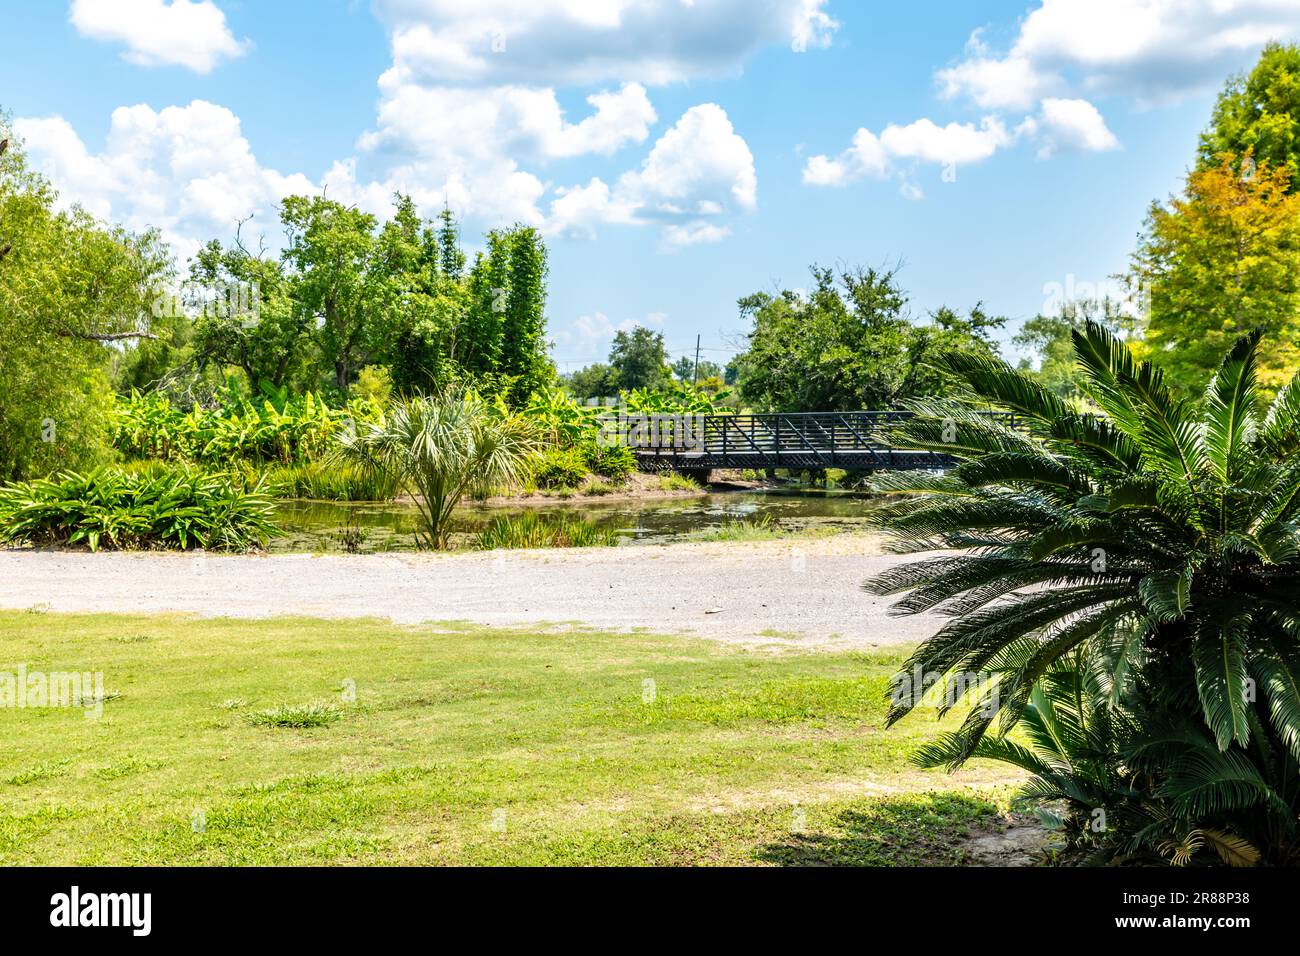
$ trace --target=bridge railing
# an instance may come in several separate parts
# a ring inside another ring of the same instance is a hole
[[[656,414],[611,416],[605,420],[607,436],[615,428],[621,440],[641,456],[760,456],[774,459],[786,454],[832,458],[839,454],[880,452],[892,450],[891,430],[914,416],[908,411],[855,411],[838,412],[684,415]],[[1014,418],[1004,414],[997,415],[1014,425]]]

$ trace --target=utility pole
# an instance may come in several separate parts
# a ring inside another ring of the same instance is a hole
[[[696,389],[698,381],[698,368],[701,336],[697,333],[697,344],[695,352],[695,357],[693,374],[692,387]]]

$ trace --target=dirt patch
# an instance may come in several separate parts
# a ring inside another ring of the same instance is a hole
[[[965,841],[964,847],[969,854],[970,865],[992,867],[1027,867],[1041,865],[1053,837],[1034,816],[1026,814],[1013,814],[999,819],[994,825],[976,832]]]

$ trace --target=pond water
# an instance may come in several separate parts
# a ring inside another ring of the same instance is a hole
[[[496,516],[530,513],[545,518],[578,517],[615,530],[626,544],[659,544],[688,538],[735,520],[768,520],[781,530],[796,532],[822,527],[832,530],[854,530],[879,500],[852,492],[805,489],[783,489],[748,492],[725,492],[693,497],[611,501],[588,498],[553,504],[513,506],[463,506],[455,512],[454,538],[473,534]],[[280,503],[278,518],[287,535],[270,543],[272,552],[343,551],[343,537],[361,531],[360,552],[413,551],[417,514],[413,504],[291,501]]]

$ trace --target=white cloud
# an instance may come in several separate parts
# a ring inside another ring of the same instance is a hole
[[[942,95],[949,98],[965,93],[981,108],[996,109],[1001,108],[1028,109],[1042,93],[1052,90],[1059,85],[1059,78],[1050,73],[1042,73],[1028,60],[1021,56],[1011,56],[1001,59],[981,55],[965,60],[951,68],[939,71],[937,77],[942,87]]]
[[[318,187],[303,175],[285,175],[259,164],[241,130],[239,119],[225,108],[198,99],[184,107],[169,107],[157,112],[144,104],[114,110],[104,151],[92,154],[70,124],[60,116],[15,119],[15,128],[39,168],[43,169],[61,192],[64,203],[79,202],[95,215],[119,221],[135,231],[155,226],[182,256],[194,253],[202,237],[231,234],[237,221],[256,213],[258,225],[269,228],[274,207],[285,195],[316,192]]]
[[[1269,39],[1294,39],[1300,32],[1300,2],[1293,0],[1043,0],[1021,20],[1017,36],[1004,56],[992,55],[980,35],[964,60],[936,75],[946,96],[967,95],[981,107],[1024,109],[1041,96],[1073,88],[1124,94],[1147,103],[1181,96],[1220,85],[1224,76],[1247,65]]]
[[[360,145],[365,150],[380,149],[419,155],[424,161],[441,165],[455,165],[512,152],[546,158],[571,157],[588,153],[611,154],[627,144],[643,142],[657,117],[643,86],[632,82],[615,91],[601,91],[586,98],[595,111],[575,124],[567,121],[553,89],[513,86],[483,89],[451,87],[429,87],[395,81],[389,73],[380,81],[382,96],[378,116],[378,129],[361,136]]]
[[[1037,156],[1044,159],[1065,151],[1103,151],[1117,149],[1120,145],[1116,137],[1107,127],[1102,115],[1092,103],[1083,99],[1048,98],[1042,101],[1040,113],[1026,119],[1019,130],[1042,143]]]
[[[1012,145],[1016,138],[996,116],[987,116],[979,124],[951,122],[942,127],[923,117],[905,126],[890,124],[878,135],[862,127],[857,131],[850,146],[835,158],[816,154],[806,161],[803,172],[803,182],[814,185],[843,186],[865,177],[886,178],[894,168],[896,161],[916,161],[945,165],[962,165],[986,160],[998,150]],[[919,190],[912,184],[903,191],[911,198],[919,198]]]
[[[925,162],[965,164],[982,161],[1012,142],[1013,138],[998,118],[991,116],[984,118],[978,127],[973,124],[952,122],[940,127],[925,117],[905,126],[889,125],[880,133],[880,141],[887,154],[899,158],[920,160]]]
[[[236,222],[255,214],[255,227],[276,236],[274,207],[287,194],[320,192],[383,217],[390,212],[394,191],[406,193],[427,210],[449,203],[456,210],[492,224],[522,222],[572,236],[593,237],[599,225],[661,225],[664,248],[718,241],[731,231],[719,219],[756,208],[757,183],[752,154],[721,108],[709,103],[691,108],[655,144],[641,164],[609,184],[594,176],[585,185],[551,188],[502,149],[502,137],[534,156],[565,156],[581,148],[609,151],[618,141],[645,139],[653,114],[642,88],[633,85],[588,98],[595,111],[579,123],[566,123],[552,96],[524,89],[506,97],[460,98],[449,90],[422,90],[413,106],[440,108],[442,121],[456,125],[457,136],[436,136],[437,123],[372,134],[362,145],[386,151],[399,159],[378,177],[361,177],[355,157],[337,161],[317,181],[303,174],[285,175],[258,162],[232,111],[204,101],[158,111],[143,105],[115,109],[104,150],[92,153],[72,126],[61,117],[25,118],[15,122],[37,165],[49,175],[68,202],[79,201],[95,214],[138,230],[157,226],[181,257],[192,255],[204,239],[232,234]],[[540,210],[549,192],[549,216]],[[515,112],[503,119],[504,103]]]
[[[692,245],[718,243],[732,234],[730,227],[704,221],[695,221],[683,224],[668,224],[662,230],[662,248],[668,251],[675,251]]]
[[[429,87],[396,81],[390,73],[382,79],[377,128],[359,137],[358,146],[386,184],[384,191],[403,190],[422,203],[450,201],[457,210],[494,224],[518,221],[539,225],[543,218],[538,205],[548,189],[543,179],[520,164],[591,154],[609,155],[628,145],[645,142],[657,117],[643,86],[635,83],[590,95],[587,100],[593,111],[577,122],[568,121],[553,89],[523,87],[473,88]],[[349,194],[354,187],[344,177],[340,188]]]
[[[642,320],[626,319],[616,323],[605,313],[597,311],[592,314],[581,315],[566,327],[558,330],[555,336],[557,343],[582,346],[587,349],[598,343],[609,343],[618,331],[629,331],[638,326],[654,329],[662,329],[667,318],[664,312],[650,312]]]
[[[418,193],[421,187],[464,196],[463,210],[480,217],[543,223],[550,233],[592,238],[601,224],[660,225],[666,246],[717,240],[729,231],[719,218],[756,207],[757,182],[752,155],[720,107],[705,103],[689,110],[655,144],[641,165],[612,180],[593,176],[584,184],[552,186],[537,169],[552,161],[595,154],[608,156],[647,140],[658,118],[644,86],[738,72],[745,59],[762,47],[780,43],[799,50],[828,46],[838,25],[825,11],[827,0],[511,0],[480,0],[473,4],[443,0],[378,0],[375,8],[390,30],[394,62],[379,80],[381,98],[377,123],[357,144],[385,179]],[[555,89],[613,81],[622,84],[587,96],[588,115],[568,118]],[[549,193],[548,214],[539,208]]]
[[[757,205],[757,178],[752,154],[743,138],[736,133],[725,111],[717,104],[707,103],[691,107],[655,145],[639,170],[624,174],[619,181],[620,190],[665,213],[674,215],[699,209],[700,201],[713,202],[712,209],[729,206],[752,210]]]
[[[375,125],[358,137],[355,156],[338,158],[321,177],[281,174],[258,163],[233,112],[201,101],[156,112],[142,106],[117,110],[106,148],[93,154],[69,125],[58,117],[24,121],[36,157],[68,195],[135,228],[156,224],[183,253],[212,235],[229,235],[235,221],[254,211],[269,218],[275,203],[287,193],[319,191],[382,216],[388,213],[394,191],[407,193],[426,210],[448,203],[476,229],[519,222],[545,227],[550,233],[593,237],[598,227],[614,224],[658,228],[665,249],[720,240],[731,232],[727,219],[757,208],[757,180],[752,153],[719,105],[704,103],[689,109],[655,140],[659,119],[645,85],[737,72],[755,50],[778,43],[800,49],[828,46],[838,25],[825,10],[826,0],[519,0],[377,0],[374,7],[389,30],[393,62],[381,77]],[[71,16],[83,34],[125,43],[128,57],[142,63],[182,62],[201,71],[243,51],[212,0],[76,0]],[[553,183],[548,165],[587,156],[609,156],[652,142],[654,146],[620,176],[590,176],[585,183]],[[584,87],[585,107],[575,107],[558,88]]]
[[[814,185],[842,186],[867,176],[882,178],[886,175],[888,167],[888,157],[878,136],[864,128],[860,128],[855,134],[850,147],[834,159],[821,155],[814,155],[807,160],[803,172],[803,182]]]
[[[610,340],[617,331],[629,331],[637,325],[635,321],[628,319],[616,324],[604,312],[597,312],[592,315],[582,315],[573,324],[573,330],[579,340],[587,342]]]
[[[393,32],[394,68],[402,81],[451,85],[528,83],[554,85],[588,85],[616,80],[660,84],[700,77],[737,74],[750,55],[765,47],[781,43],[797,50],[827,46],[838,25],[825,11],[827,0],[506,0],[376,0],[376,10]]]
[[[718,241],[731,233],[728,227],[715,221],[721,216],[754,210],[757,205],[757,178],[752,154],[744,139],[736,133],[724,109],[712,103],[693,106],[656,143],[639,167],[622,174],[612,187],[597,177],[583,185],[561,190],[550,208],[549,231],[590,236],[599,224],[662,224],[661,238],[666,248]]]
[[[223,59],[238,57],[248,50],[249,42],[237,40],[227,25],[223,11],[209,0],[73,0],[70,10],[70,21],[80,34],[92,39],[124,44],[127,50],[122,54],[127,61],[143,66],[179,65],[200,73],[208,73]]]
[[[624,196],[616,200],[609,185],[597,177],[593,177],[587,184],[557,189],[557,198],[552,201],[548,226],[549,231],[584,238],[595,238],[597,225],[614,223],[628,225],[638,224],[636,205]]]

